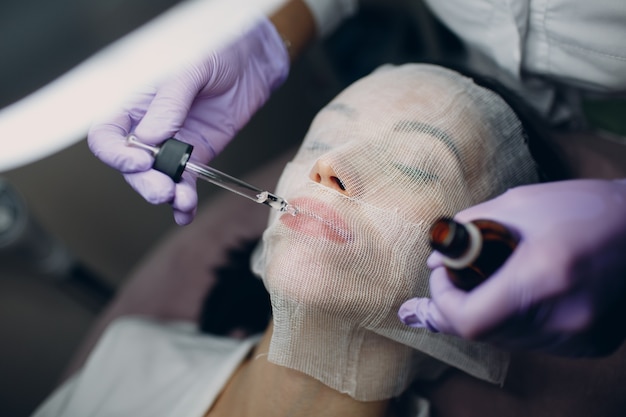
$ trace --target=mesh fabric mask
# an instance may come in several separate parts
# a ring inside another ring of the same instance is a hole
[[[489,346],[402,325],[396,314],[402,302],[414,296],[428,296],[428,230],[435,217],[447,215],[500,194],[510,187],[537,181],[536,167],[525,144],[519,120],[498,95],[474,84],[472,80],[450,70],[429,65],[384,66],[348,87],[316,116],[295,158],[286,167],[275,191],[299,209],[299,215],[272,213],[260,247],[253,258],[253,268],[263,279],[272,299],[274,327],[268,360],[312,376],[332,388],[365,402],[398,396],[415,377],[427,377],[438,364],[454,366],[486,381],[503,382],[509,356]]]

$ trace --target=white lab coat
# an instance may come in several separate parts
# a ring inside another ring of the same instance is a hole
[[[259,336],[243,340],[212,336],[199,333],[194,324],[184,322],[167,324],[140,317],[126,317],[114,321],[104,334],[84,366],[72,377],[58,388],[34,413],[32,417],[107,417],[116,416],[151,417],[156,416],[201,417],[206,413],[240,364],[258,342]]]
[[[424,0],[438,18],[464,41],[470,51],[470,66],[482,72],[493,75],[520,93],[543,114],[556,120],[569,116],[581,95],[616,93],[626,94],[626,0]]]

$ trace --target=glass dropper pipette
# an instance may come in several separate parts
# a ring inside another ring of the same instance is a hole
[[[184,170],[199,178],[249,199],[257,203],[266,205],[278,211],[288,213],[295,216],[297,212],[296,208],[288,203],[285,199],[267,191],[262,190],[236,178],[208,166],[188,160],[194,147],[190,145],[173,138],[168,139],[159,147],[140,142],[132,133],[126,139],[128,145],[143,149],[151,153],[156,158],[152,168],[169,175],[175,182],[179,182]]]

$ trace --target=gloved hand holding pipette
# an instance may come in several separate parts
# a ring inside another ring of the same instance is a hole
[[[436,251],[428,260],[431,270],[431,299],[413,299],[406,302],[398,314],[406,324],[473,339],[485,340],[508,348],[544,351],[565,356],[593,356],[607,354],[619,347],[626,335],[623,319],[626,306],[626,180],[574,180],[518,187],[495,199],[458,213],[455,219],[464,222],[479,218],[493,219],[519,232],[521,237],[520,243],[506,263],[481,285],[468,292],[456,288],[451,282],[442,264],[442,258]]]
[[[289,57],[285,46],[279,34],[267,18],[263,17],[246,34],[220,51],[209,54],[153,90],[138,95],[122,109],[104,122],[96,124],[90,129],[88,140],[91,149],[97,157],[107,164],[123,173],[128,183],[149,202],[155,204],[170,203],[173,209],[175,221],[181,225],[190,223],[194,217],[197,205],[197,196],[194,176],[184,174],[181,181],[177,184],[165,175],[152,169],[153,156],[143,150],[127,146],[125,138],[132,132],[143,144],[158,145],[168,138],[175,136],[181,140],[194,146],[193,160],[206,164],[217,155],[286,78],[289,70]]]
[[[298,211],[296,207],[289,204],[285,199],[206,165],[189,161],[193,151],[193,146],[173,138],[169,138],[159,147],[148,145],[137,140],[132,134],[127,137],[127,145],[146,150],[154,157],[152,168],[166,175],[176,183],[180,182],[185,172],[194,178],[199,178],[260,204],[264,204],[280,212],[285,212],[295,216]]]

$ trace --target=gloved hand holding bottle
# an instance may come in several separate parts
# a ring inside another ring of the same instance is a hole
[[[153,145],[158,145],[168,138],[173,136],[195,147],[191,158],[206,164],[217,155],[286,78],[289,70],[289,56],[285,44],[272,23],[265,17],[260,17],[257,23],[242,36],[220,50],[199,56],[197,60],[153,89],[139,94],[115,114],[90,129],[88,143],[93,153],[104,162],[123,173],[128,183],[150,203],[157,204],[169,202],[173,208],[176,222],[181,225],[191,223],[198,205],[194,178],[184,175],[182,181],[177,184],[163,174],[151,169],[153,157],[143,150],[126,146],[124,140],[131,131],[142,142]],[[195,45],[181,45],[183,49]],[[208,28],[205,36],[211,36]]]
[[[517,187],[492,200],[462,211],[455,216],[456,221],[465,222],[478,218],[495,220],[517,232],[521,238],[517,248],[500,269],[479,286],[468,292],[459,289],[452,284],[442,263],[442,256],[436,252],[427,260],[432,272],[430,280],[432,298],[410,299],[400,308],[399,317],[408,325],[493,343],[506,348],[543,351],[564,356],[596,356],[611,353],[624,341],[626,330],[623,321],[626,303],[626,180],[572,180]]]

